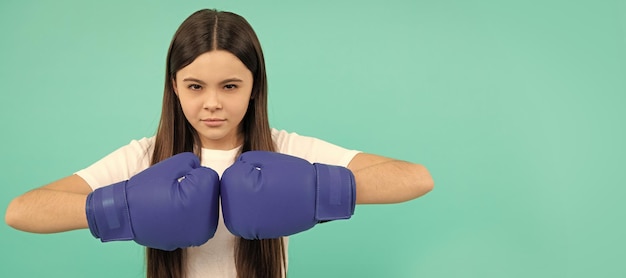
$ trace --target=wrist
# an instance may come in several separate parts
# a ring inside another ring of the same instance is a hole
[[[103,242],[121,240],[130,240],[134,239],[126,196],[126,181],[124,181],[97,189],[88,195],[85,208],[88,226],[93,236],[100,239]]]
[[[326,221],[342,219],[350,219],[354,212],[356,201],[356,187],[354,175],[350,170],[344,167],[316,163],[315,166],[317,174],[317,184],[316,209],[315,216],[318,221]]]

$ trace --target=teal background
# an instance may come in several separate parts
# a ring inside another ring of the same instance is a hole
[[[421,198],[401,204],[358,206],[352,220],[325,224],[291,238],[289,276],[293,277],[626,277],[626,217],[624,171],[626,152],[626,1],[508,1],[417,0],[356,1],[92,1],[62,0],[58,1],[3,1],[0,5],[0,98],[1,166],[0,205],[3,214],[11,198],[83,168],[132,139],[153,135],[159,118],[166,52],[171,38],[178,25],[195,10],[208,7],[234,11],[246,17],[258,33],[265,52],[269,78],[271,123],[274,127],[314,136],[345,147],[424,164],[435,178],[435,190]],[[86,230],[47,235],[23,233],[2,224],[0,228],[0,277],[141,277],[144,273],[143,249],[129,242],[99,243]]]

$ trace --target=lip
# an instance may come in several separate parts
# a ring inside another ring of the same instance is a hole
[[[222,125],[225,121],[225,119],[213,118],[209,118],[207,119],[202,119],[201,122],[203,122],[206,126],[213,127],[217,127]]]

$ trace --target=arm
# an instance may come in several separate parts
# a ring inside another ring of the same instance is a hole
[[[92,192],[87,182],[77,175],[71,176],[24,194],[13,200],[7,209],[6,222],[14,228],[25,231],[39,233],[52,233],[84,228],[88,228],[94,237],[104,242],[133,240],[143,246],[170,251],[175,249],[202,245],[214,235],[218,224],[219,175],[213,170],[202,166],[196,154],[187,152],[178,154],[153,165],[128,179],[99,188]]]
[[[421,196],[433,189],[434,183],[427,169],[421,165],[408,162],[366,153],[358,153],[347,166],[352,171],[355,177],[357,189],[357,204],[372,204],[397,203],[411,200]]]
[[[86,168],[78,172],[86,173],[90,177],[89,183],[78,175],[72,175],[33,190],[15,198],[8,206],[5,217],[6,223],[13,228],[24,231],[38,233],[51,233],[67,231],[77,229],[88,228],[85,209],[87,195],[92,192],[91,186],[98,188],[125,180],[149,166],[150,154],[153,150],[155,136],[132,141],[127,145],[123,146]]]
[[[13,199],[6,211],[5,220],[8,225],[19,230],[36,233],[52,233],[84,228],[88,227],[85,211],[86,196],[92,191],[88,184],[80,177],[76,175],[72,175],[26,193]]]

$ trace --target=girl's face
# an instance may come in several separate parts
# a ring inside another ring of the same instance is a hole
[[[192,63],[177,71],[174,82],[174,90],[180,101],[184,115],[188,121],[197,132],[201,140],[203,148],[227,150],[232,149],[242,144],[243,137],[240,133],[240,125],[249,105],[253,83],[253,75],[239,59],[228,51],[216,50],[201,54]]]

